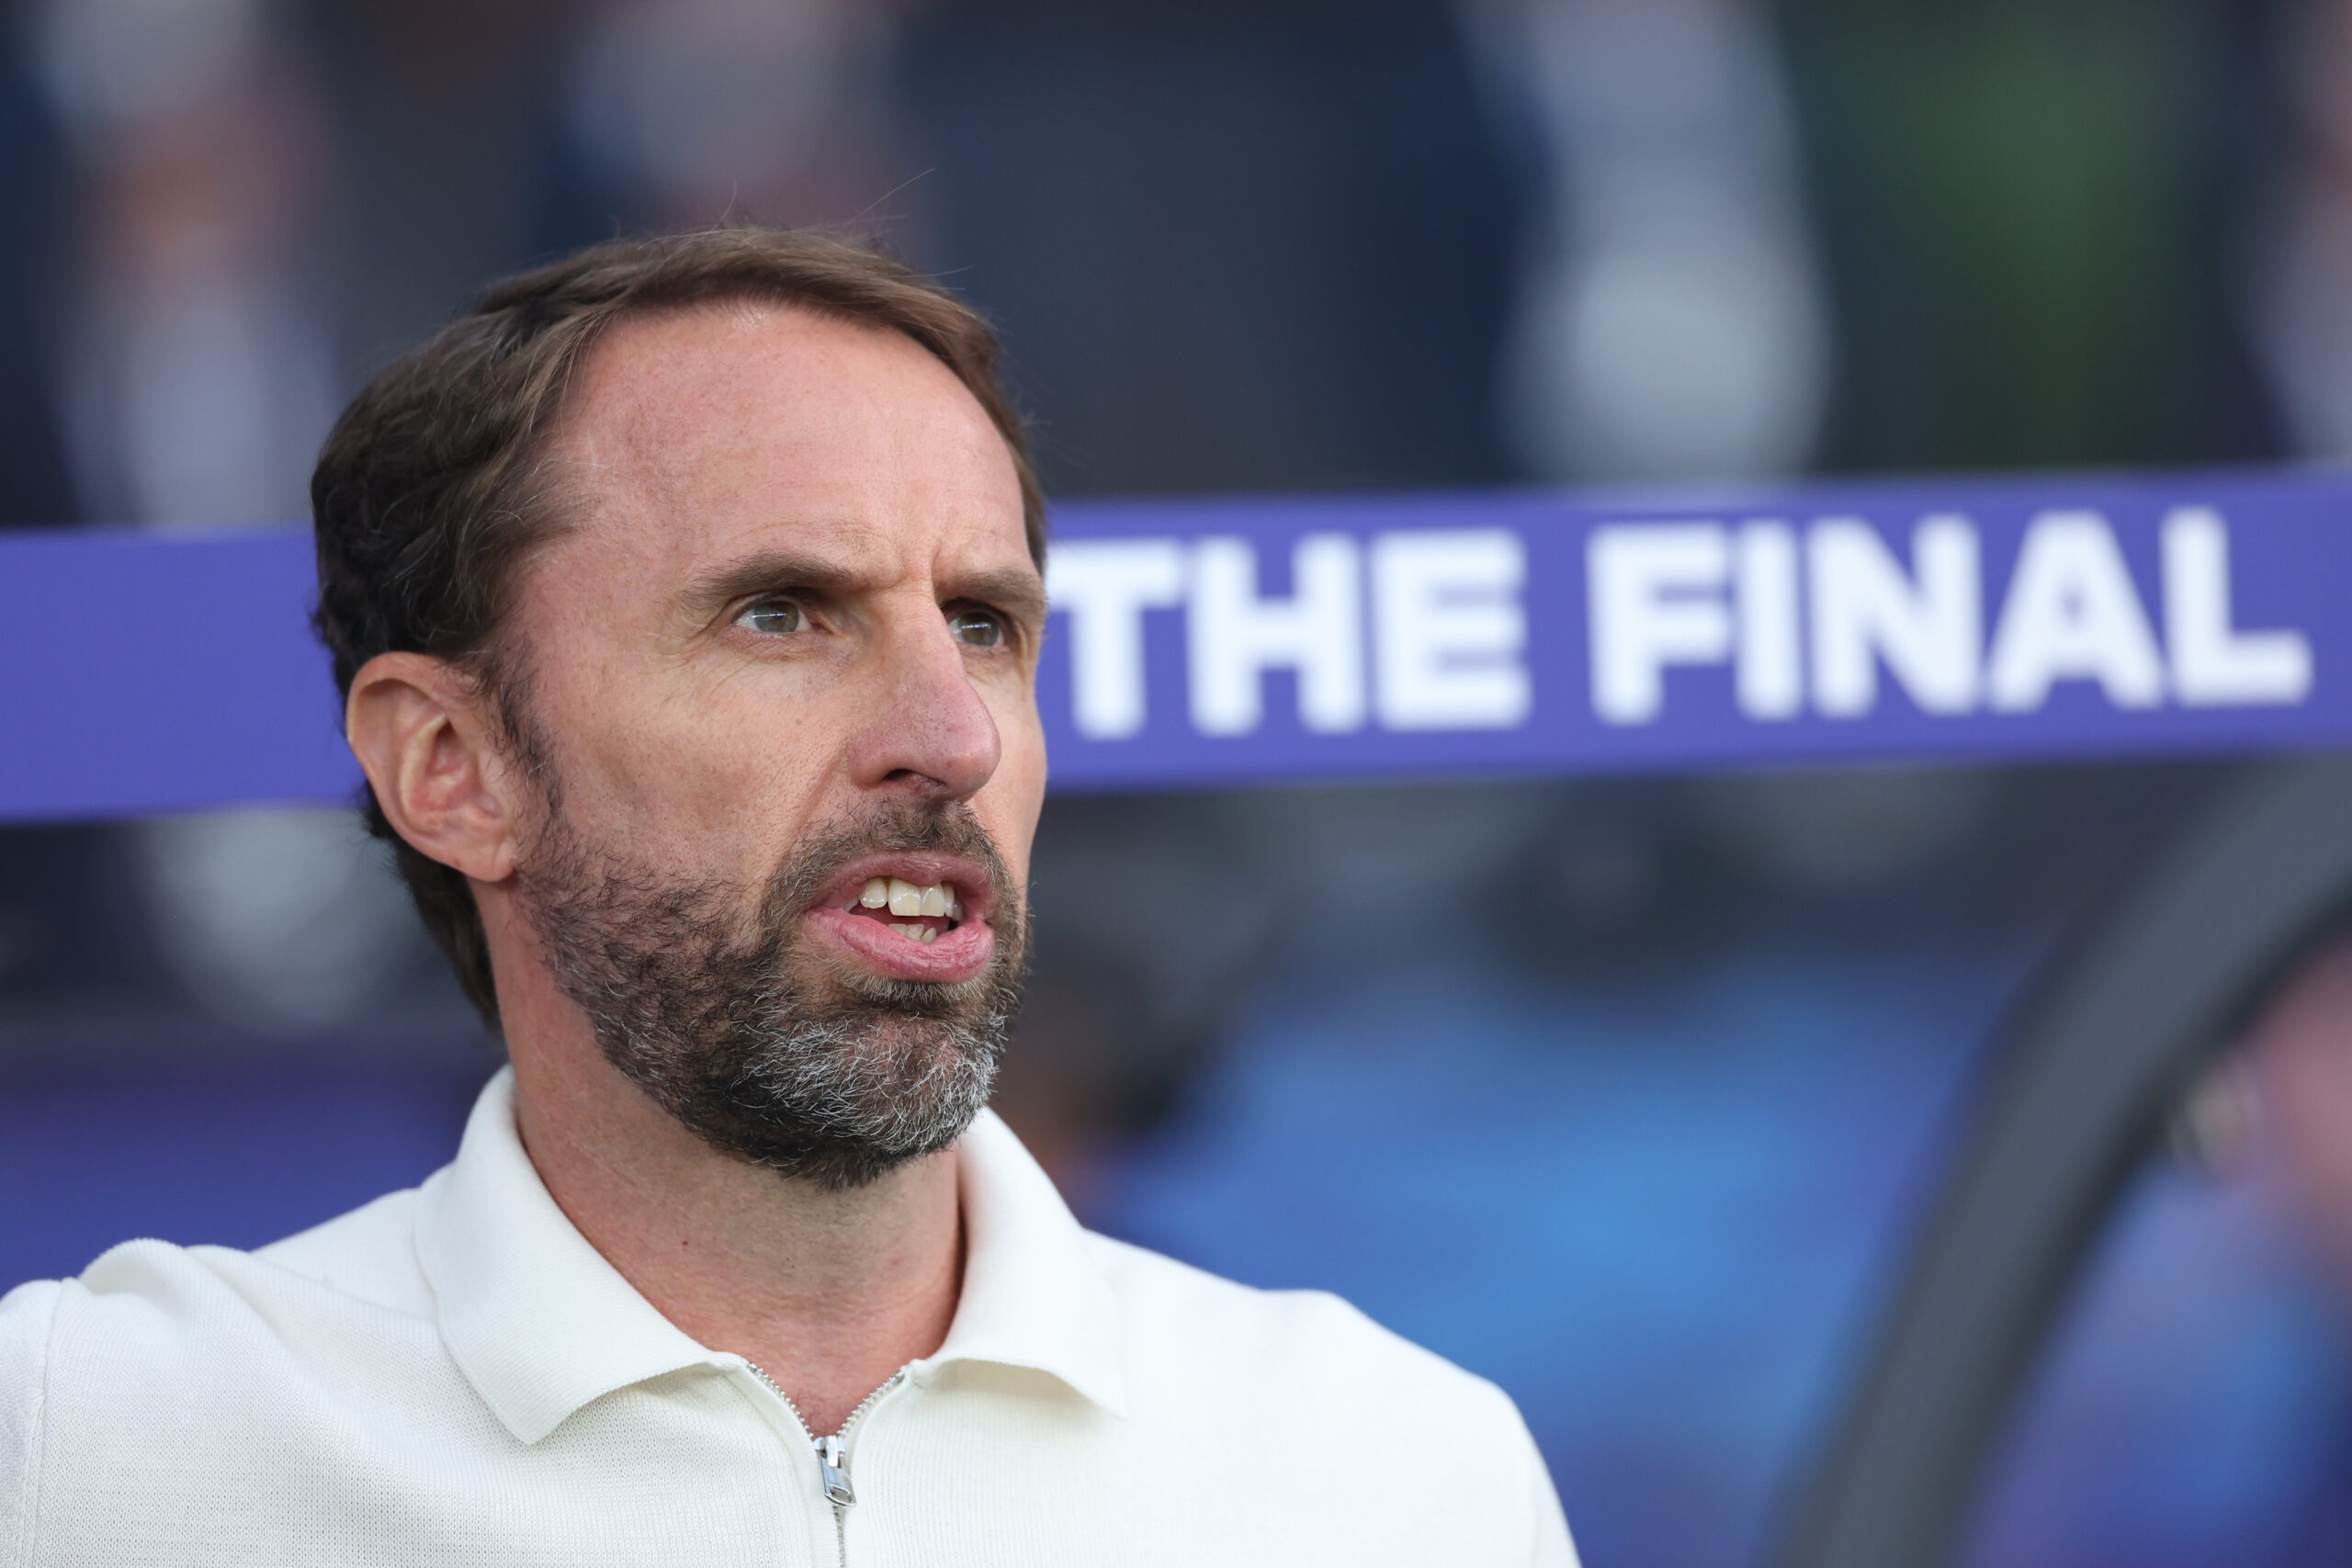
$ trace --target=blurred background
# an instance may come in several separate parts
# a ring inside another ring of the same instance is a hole
[[[2352,4],[2345,0],[25,0],[0,26],[0,524],[220,527],[301,518],[314,448],[345,397],[492,276],[600,237],[746,215],[876,233],[996,320],[1057,496],[1631,482],[1806,473],[2352,458]],[[2207,764],[1781,774],[1055,799],[1037,865],[1039,972],[1000,1102],[1090,1224],[1258,1284],[1324,1287],[1510,1390],[1526,1412],[1595,1568],[1729,1568],[1763,1560],[1854,1376],[1996,1024],[2039,962],[2233,770]],[[253,810],[170,820],[0,827],[0,1282],[71,1272],[128,1235],[256,1246],[434,1169],[496,1060],[350,814]],[[2187,1135],[2132,1182],[2013,1422],[1969,1530],[1968,1562],[2064,1568],[2352,1562],[2352,961],[2321,955],[2183,1111]]]

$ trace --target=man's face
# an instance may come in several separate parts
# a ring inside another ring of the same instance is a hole
[[[1003,438],[949,369],[903,336],[772,307],[729,304],[626,322],[596,347],[584,367],[548,474],[569,524],[523,567],[512,619],[526,753],[547,772],[519,860],[516,892],[559,987],[586,1011],[607,1057],[711,1143],[795,1174],[846,1185],[952,1140],[983,1099],[1019,980],[1022,890],[1046,771],[1032,683],[1044,616],[1042,583],[1027,551],[1020,485]]]

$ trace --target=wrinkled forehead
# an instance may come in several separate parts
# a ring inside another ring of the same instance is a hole
[[[764,303],[733,302],[646,315],[617,323],[585,355],[542,464],[541,491],[566,522],[543,555],[582,571],[602,565],[644,592],[727,557],[781,548],[853,552],[871,570],[921,570],[1028,561],[1020,477],[1001,434],[954,371],[912,340],[883,328]]]

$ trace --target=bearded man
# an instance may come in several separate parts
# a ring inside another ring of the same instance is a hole
[[[506,282],[379,378],[343,415],[313,479],[320,607],[375,829],[390,839],[421,914],[507,1052],[449,1166],[421,1185],[256,1253],[130,1242],[74,1280],[27,1285],[0,1302],[0,1561],[10,1564],[274,1563],[1574,1564],[1552,1484],[1508,1399],[1321,1294],[1251,1292],[1083,1231],[986,1101],[1023,973],[1023,880],[1047,772],[1033,682],[1046,623],[1044,511],[981,321],[946,293],[871,251],[788,231],[738,226],[658,242],[609,243]]]

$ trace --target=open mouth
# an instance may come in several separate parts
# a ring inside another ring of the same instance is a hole
[[[897,877],[873,876],[865,883],[856,898],[842,906],[842,913],[883,923],[899,935],[927,945],[963,925],[965,910],[954,885],[942,882],[920,886]]]
[[[864,856],[842,868],[806,918],[855,965],[904,980],[961,984],[986,973],[996,951],[997,880],[983,864],[962,856],[929,852],[885,852]]]

